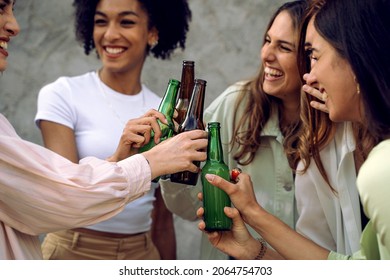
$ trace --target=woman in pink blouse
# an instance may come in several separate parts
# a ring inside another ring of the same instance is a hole
[[[41,253],[38,234],[93,224],[109,218],[121,211],[127,203],[141,196],[150,189],[150,183],[153,178],[166,174],[187,170],[195,172],[198,168],[191,162],[206,160],[206,152],[199,152],[207,147],[207,134],[203,131],[195,131],[184,133],[164,142],[147,152],[129,157],[133,148],[138,148],[150,140],[150,129],[155,130],[155,140],[161,133],[156,122],[157,118],[164,122],[164,116],[155,111],[149,111],[144,117],[129,122],[125,129],[117,152],[110,158],[110,162],[90,157],[81,160],[79,164],[75,164],[64,158],[38,145],[22,140],[5,117],[0,114],[0,259],[41,259]],[[10,39],[19,33],[19,26],[13,14],[14,0],[0,0],[0,72],[7,68],[7,46]]]

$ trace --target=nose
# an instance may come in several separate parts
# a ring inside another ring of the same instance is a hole
[[[10,36],[14,36],[18,35],[20,31],[20,27],[12,11],[8,16],[5,23],[4,28]]]
[[[263,61],[271,61],[275,60],[275,54],[274,49],[272,45],[268,43],[267,43],[263,45],[261,52],[261,54]]]
[[[119,33],[117,28],[115,24],[116,23],[110,23],[107,27],[107,28],[104,34],[104,38],[109,41],[112,41],[118,38],[119,37]]]
[[[303,77],[306,82],[307,85],[317,88],[318,84],[316,76],[311,72],[306,74]]]

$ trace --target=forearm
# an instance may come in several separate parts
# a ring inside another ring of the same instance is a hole
[[[255,229],[276,251],[282,258],[289,259],[314,259],[312,260],[328,259],[329,251],[321,247],[299,234],[274,216],[268,213],[261,208],[254,208],[250,208],[244,216],[247,223]],[[269,254],[273,254],[270,250]]]
[[[83,226],[105,220],[116,214],[130,201],[142,195],[150,189],[150,170],[143,156],[137,156],[121,163],[115,164],[92,158],[87,159],[79,164],[75,164],[58,155],[40,146],[16,138],[6,139],[1,138],[0,184],[2,187],[0,191],[1,197],[5,198],[0,206],[0,212],[1,220],[22,232],[30,234],[38,234],[68,228]]]

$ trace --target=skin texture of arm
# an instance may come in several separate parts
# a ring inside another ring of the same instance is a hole
[[[57,153],[75,163],[79,161],[75,140],[74,131],[68,127],[54,122],[41,120],[40,123],[40,127],[45,147]]]

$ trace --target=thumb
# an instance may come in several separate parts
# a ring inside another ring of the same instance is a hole
[[[230,207],[224,207],[224,212],[226,215],[227,216],[233,220],[233,224],[238,227],[245,227],[245,224],[239,212],[236,208]]]

